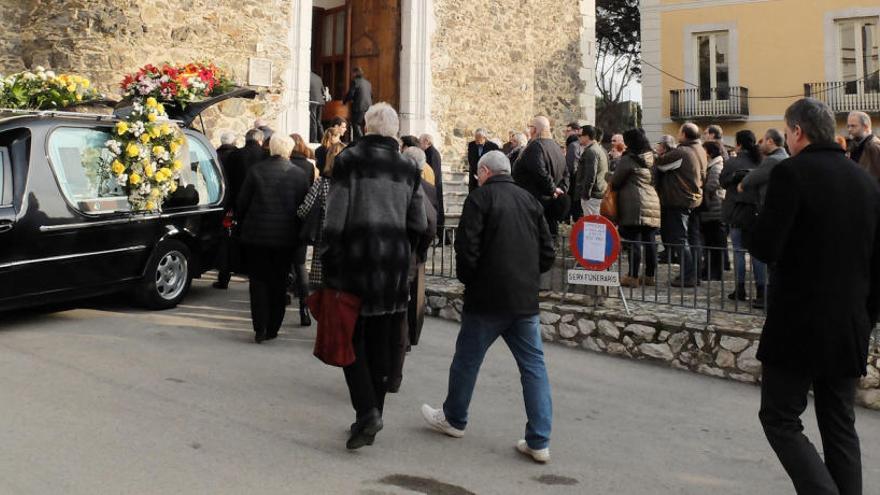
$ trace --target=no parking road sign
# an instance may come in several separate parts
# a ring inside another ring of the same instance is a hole
[[[597,215],[591,215],[580,218],[573,227],[570,236],[570,249],[578,263],[588,271],[604,271],[611,267],[618,258],[620,251],[620,238],[616,228],[607,218]]]
[[[590,215],[581,218],[573,227],[569,239],[571,252],[577,261],[584,269],[577,269],[569,270],[567,274],[567,284],[609,287],[617,287],[627,313],[629,314],[629,307],[620,284],[619,273],[615,271],[606,271],[618,260],[621,244],[619,234],[613,223],[603,216],[595,215]],[[566,285],[566,295],[568,290]]]

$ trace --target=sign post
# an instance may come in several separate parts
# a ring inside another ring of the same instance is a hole
[[[595,215],[590,215],[581,218],[574,225],[570,234],[569,241],[570,250],[577,262],[584,269],[572,269],[567,272],[566,287],[565,293],[567,294],[569,284],[608,287],[617,287],[628,315],[630,313],[627,302],[620,284],[618,271],[607,271],[619,258],[621,246],[619,233],[613,223],[603,216]]]

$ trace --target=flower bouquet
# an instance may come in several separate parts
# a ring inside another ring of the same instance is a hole
[[[171,102],[183,108],[189,103],[196,102],[206,98],[224,93],[232,89],[234,85],[227,73],[213,64],[205,63],[191,63],[186,65],[174,66],[164,63],[160,68],[150,64],[144,66],[135,73],[127,75],[120,84],[124,97],[131,99],[151,97],[167,102]]]
[[[105,143],[105,154],[108,158],[105,163],[110,175],[126,192],[133,210],[150,211],[159,211],[167,197],[177,189],[182,165],[177,153],[184,146],[185,138],[177,126],[169,122],[163,104],[153,97],[147,97],[143,103],[136,100],[133,104],[132,112],[126,120],[117,123],[114,130],[115,136]]]
[[[39,66],[33,71],[22,71],[5,77],[0,77],[0,108],[44,110],[61,109],[78,103],[101,99],[104,97],[92,88],[89,80],[80,76],[64,74],[57,75],[52,71]]]

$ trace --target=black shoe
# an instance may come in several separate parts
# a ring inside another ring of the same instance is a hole
[[[216,289],[224,290],[228,289],[228,282],[224,283],[218,280],[212,284],[212,287]]]
[[[265,330],[259,330],[261,331],[256,331],[255,334],[254,339],[255,343],[259,344],[266,340],[267,340],[267,336]]]
[[[752,307],[755,309],[765,309],[765,292],[763,288],[759,287],[756,291],[755,297],[752,302]]]
[[[309,311],[304,299],[300,299],[300,309],[299,307],[301,322],[301,327],[309,327],[311,324],[311,319],[309,313]]]
[[[377,433],[383,429],[383,422],[378,410],[375,409],[364,418],[359,420],[353,425],[350,436],[346,444],[346,448],[350,450],[358,449],[364,446],[368,446],[373,444]]]
[[[277,338],[278,334],[277,330],[276,332],[269,332],[267,333],[265,339],[264,337],[264,341],[269,341],[274,339]]]
[[[746,294],[744,289],[736,289],[733,293],[728,294],[727,299],[735,301],[748,301]]]
[[[695,287],[699,282],[694,279],[689,279],[685,280],[680,276],[675,278],[670,282],[671,286],[675,287],[679,287],[688,288]]]

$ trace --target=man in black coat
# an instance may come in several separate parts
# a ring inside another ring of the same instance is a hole
[[[232,153],[238,150],[235,144],[236,137],[234,133],[230,132],[223,132],[220,138],[221,142],[221,146],[216,149],[219,162],[219,164],[224,172],[224,174],[228,179],[228,160]]]
[[[238,195],[244,181],[251,166],[268,158],[268,154],[264,145],[264,135],[262,131],[258,129],[250,129],[245,135],[245,145],[230,154],[227,160],[227,181],[229,190],[230,202],[230,207],[235,208]]]
[[[786,110],[786,140],[793,157],[778,164],[772,171],[764,205],[757,219],[749,249],[754,256],[776,266],[771,267],[767,317],[756,357],[763,363],[762,399],[760,417],[766,436],[799,493],[862,494],[860,445],[855,426],[854,397],[859,377],[865,374],[870,332],[876,323],[880,300],[880,187],[867,173],[847,159],[835,140],[835,116],[827,105],[809,97],[796,102]],[[806,408],[810,387],[815,393],[815,408],[824,451],[824,461],[802,431],[800,416]]]
[[[236,219],[237,201],[240,190],[250,167],[255,164],[265,159],[267,155],[262,145],[264,137],[263,132],[257,129],[251,129],[245,135],[245,145],[241,148],[230,150],[224,159],[220,159],[227,182],[227,195],[226,208]],[[212,286],[218,289],[227,289],[232,272],[241,265],[239,251],[236,247],[237,233],[228,228],[230,234],[221,250],[218,260],[218,279]],[[220,157],[220,149],[217,156]]]
[[[321,116],[324,106],[324,85],[320,76],[314,72],[310,73],[310,94],[309,98],[310,116],[310,124],[309,141],[313,143],[320,142],[323,136],[324,130],[321,120]]]
[[[570,206],[569,216],[573,221],[577,221],[580,217],[584,215],[580,202],[580,197],[577,196],[574,184],[580,158],[584,149],[580,142],[581,128],[580,124],[576,122],[571,122],[566,127],[564,132],[566,137],[565,154],[566,166],[570,184],[568,191],[571,207]]]
[[[427,163],[431,168],[434,174],[435,180],[437,219],[437,238],[442,240],[442,235],[445,222],[445,216],[443,190],[442,158],[439,152],[433,144],[433,137],[429,134],[422,134],[419,139],[420,146],[425,153]]]
[[[516,183],[528,191],[540,201],[544,208],[550,231],[555,238],[558,232],[558,223],[569,212],[570,200],[566,193],[569,187],[569,176],[565,160],[559,145],[552,138],[552,133],[548,118],[541,116],[536,116],[529,126],[531,140],[513,166],[513,177]]]
[[[525,438],[517,443],[517,449],[537,462],[548,462],[552,415],[551,392],[544,363],[540,328],[538,298],[540,275],[551,268],[555,257],[553,242],[541,205],[531,194],[517,186],[510,175],[510,162],[500,150],[487,153],[480,161],[478,171],[480,187],[469,195],[465,202],[455,243],[457,276],[465,286],[461,326],[449,375],[448,393],[442,408],[437,410],[426,404],[422,406],[423,419],[433,428],[453,437],[463,437],[468,417],[468,410],[480,366],[489,347],[500,337],[504,339],[519,366],[528,421]]]
[[[481,157],[490,151],[498,150],[498,146],[494,143],[488,140],[488,130],[481,128],[474,130],[474,140],[468,143],[467,156],[469,167],[468,183],[469,189],[469,193],[478,187],[478,181],[476,177],[477,171],[477,165]]]
[[[363,136],[365,121],[365,114],[372,104],[372,88],[371,84],[364,76],[363,70],[359,67],[355,67],[352,71],[353,78],[351,82],[349,91],[343,99],[343,103],[351,103],[352,141],[355,141]]]

